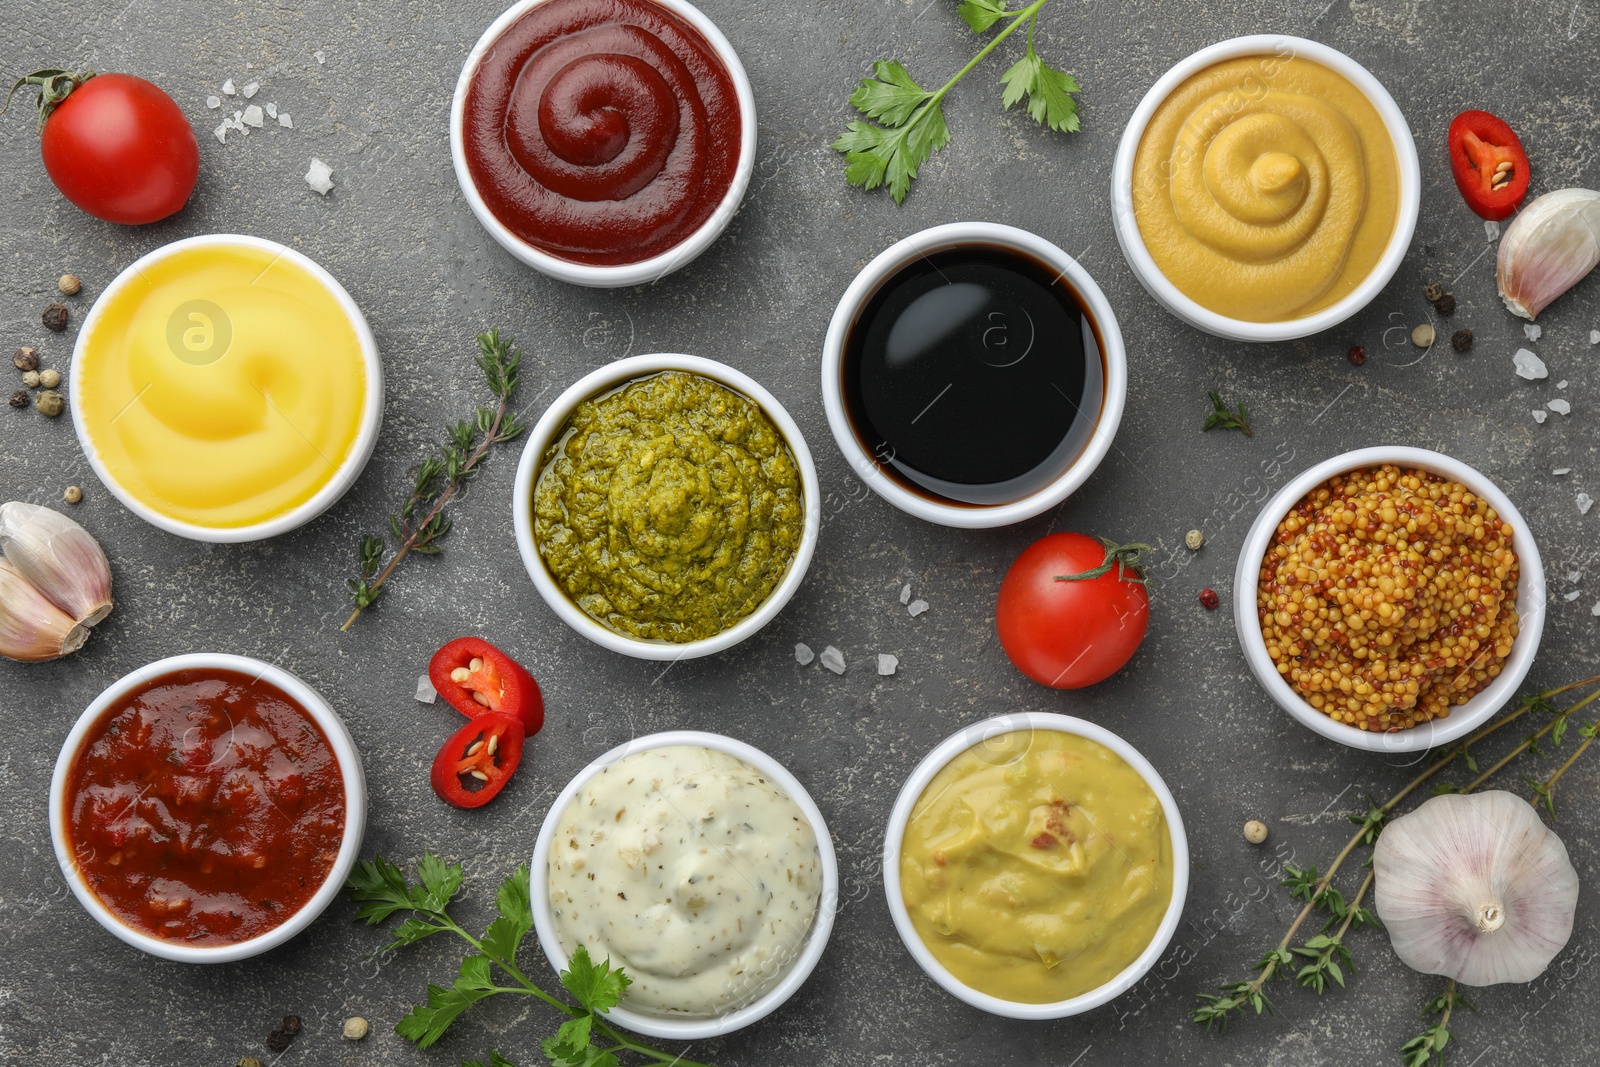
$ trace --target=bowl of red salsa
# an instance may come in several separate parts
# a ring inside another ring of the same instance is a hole
[[[56,856],[71,889],[90,915],[122,941],[159,957],[186,962],[229,962],[279,946],[309,925],[337,895],[356,859],[365,825],[366,795],[361,759],[343,722],[314,690],[286,670],[247,657],[219,654],[191,654],[162,660],[128,674],[101,693],[80,716],[63,745],[52,780],[49,817]]]
[[[456,176],[472,212],[495,240],[520,260],[557,279],[586,286],[613,287],[650,283],[694,260],[721,234],[740,206],[753,169],[756,131],[753,91],[734,48],[711,20],[686,0],[520,0],[491,24],[471,50],[458,81],[451,112],[451,148]]]

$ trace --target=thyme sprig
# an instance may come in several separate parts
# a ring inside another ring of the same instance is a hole
[[[1266,953],[1255,967],[1255,977],[1221,985],[1216,993],[1197,993],[1200,1004],[1189,1012],[1192,1020],[1210,1030],[1224,1030],[1232,1015],[1276,1013],[1265,991],[1275,976],[1287,976],[1297,962],[1306,961],[1292,974],[1297,983],[1322,994],[1330,982],[1343,987],[1344,969],[1354,970],[1344,940],[1351,928],[1378,924],[1376,917],[1362,905],[1374,882],[1370,870],[1353,900],[1348,902],[1332,883],[1343,865],[1358,848],[1372,846],[1396,808],[1429,780],[1459,759],[1475,776],[1467,785],[1442,784],[1431,790],[1435,794],[1447,792],[1471,793],[1522,755],[1543,753],[1542,744],[1559,745],[1573,716],[1600,697],[1600,687],[1563,709],[1552,702],[1563,694],[1600,685],[1600,675],[1524,697],[1515,708],[1446,751],[1381,806],[1369,797],[1367,812],[1349,817],[1359,828],[1320,877],[1315,867],[1285,867],[1282,883],[1303,906],[1276,947]],[[1552,717],[1481,773],[1470,747],[1537,710]],[[1554,816],[1553,793],[1556,783],[1600,733],[1600,721],[1577,728],[1584,742],[1549,778],[1533,783],[1535,801],[1545,803]],[[1294,939],[1310,916],[1319,911],[1331,916],[1320,934],[1297,946]],[[1336,921],[1340,925],[1331,936],[1327,932]]]
[[[453,526],[445,510],[479,469],[492,447],[518,437],[527,428],[509,411],[519,380],[520,353],[509,335],[502,339],[496,329],[477,336],[479,351],[474,358],[496,403],[477,407],[472,418],[460,420],[448,429],[448,438],[437,454],[426,456],[415,472],[411,491],[398,512],[390,516],[389,524],[395,547],[386,564],[384,558],[388,545],[382,535],[364,534],[357,548],[359,577],[347,579],[355,609],[340,629],[347,631],[366,608],[373,606],[400,562],[409,554],[435,555],[443,549],[441,543]]]
[[[1240,430],[1247,438],[1253,436],[1253,432],[1248,422],[1246,409],[1241,402],[1236,411],[1230,410],[1219,393],[1214,391],[1208,391],[1208,397],[1212,401],[1214,410],[1207,416],[1202,427],[1203,432],[1218,428]]]
[[[1460,1005],[1476,1013],[1478,1009],[1458,992],[1456,981],[1452,978],[1445,993],[1433,998],[1426,1003],[1419,1014],[1425,1019],[1431,1015],[1440,1015],[1439,1022],[1426,1028],[1423,1033],[1411,1039],[1401,1046],[1402,1061],[1405,1067],[1428,1067],[1430,1062],[1438,1067],[1444,1067],[1444,1050],[1452,1038],[1448,1025],[1454,1007]]]

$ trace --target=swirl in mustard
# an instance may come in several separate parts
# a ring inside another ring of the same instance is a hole
[[[1185,295],[1218,314],[1247,321],[1272,322],[1302,318],[1337,303],[1357,287],[1377,265],[1395,228],[1399,197],[1398,164],[1391,136],[1373,104],[1353,83],[1331,69],[1302,58],[1264,55],[1242,57],[1213,65],[1188,78],[1156,109],[1139,144],[1134,163],[1133,206],[1141,237],[1160,270]]]

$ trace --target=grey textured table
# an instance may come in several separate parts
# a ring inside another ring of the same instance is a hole
[[[900,55],[925,82],[957,68],[973,46],[951,0],[704,1],[750,71],[759,113],[758,164],[742,214],[701,261],[649,288],[608,293],[564,287],[520,265],[490,241],[459,196],[446,145],[448,104],[462,58],[500,4],[299,0],[280,4],[4,0],[6,71],[58,64],[141,73],[170,90],[200,131],[202,175],[191,204],[171,221],[132,230],[94,221],[64,202],[44,177],[27,109],[0,121],[0,344],[38,343],[50,365],[65,367],[72,336],[44,335],[38,317],[63,270],[83,276],[74,322],[113,275],[143,253],[187,234],[240,231],[289,243],[328,267],[366,311],[384,355],[389,393],[380,447],[360,482],[330,513],[292,535],[245,547],[213,547],[164,535],[131,516],[93,479],[66,420],[0,412],[0,497],[56,503],[65,484],[86,488],[75,516],[100,538],[114,562],[118,608],[81,654],[48,666],[0,665],[0,1014],[0,1062],[228,1065],[244,1053],[287,1064],[453,1064],[495,1045],[527,1067],[553,1021],[543,1008],[493,1002],[471,1013],[436,1050],[419,1054],[388,1029],[460,957],[441,940],[385,957],[342,898],[305,934],[269,956],[211,969],[162,963],[123,946],[94,924],[67,893],[49,846],[45,799],[58,745],[82,708],[111,680],[155,658],[199,649],[249,653],[298,672],[342,711],[364,753],[372,801],[366,849],[408,861],[429,848],[467,863],[464,915],[483,920],[494,883],[527,858],[551,798],[586,761],[633,734],[683,726],[723,731],[771,751],[810,787],[832,825],[845,892],[830,948],[800,995],[764,1023],[691,1052],[716,1064],[1388,1064],[1440,983],[1400,966],[1379,933],[1358,936],[1351,988],[1321,998],[1279,986],[1280,1019],[1246,1019],[1220,1039],[1186,1021],[1194,992],[1245,974],[1294,913],[1284,890],[1267,892],[1240,823],[1265,818],[1284,854],[1322,865],[1347,835],[1346,814],[1407,780],[1404,765],[1317,739],[1269,702],[1246,672],[1228,615],[1196,606],[1204,585],[1229,596],[1235,557],[1262,495],[1314,461],[1364,443],[1410,443],[1451,453],[1494,477],[1526,514],[1546,555],[1553,601],[1535,678],[1555,683],[1593,672],[1600,650],[1598,512],[1580,517],[1574,493],[1600,494],[1600,350],[1588,346],[1600,283],[1592,278],[1541,318],[1549,381],[1525,383],[1511,369],[1522,326],[1499,307],[1484,229],[1452,188],[1441,139],[1455,111],[1481,105],[1513,121],[1534,156],[1535,191],[1599,183],[1596,47],[1600,16],[1590,0],[1465,5],[1389,0],[1119,4],[1061,0],[1045,10],[1041,48],[1081,78],[1084,133],[1056,136],[999,109],[998,60],[968,79],[946,104],[955,142],[926,168],[905,207],[847,188],[830,142],[843,123],[845,94],[875,57]],[[356,539],[381,525],[413,465],[481,391],[469,362],[472,334],[493,324],[516,335],[526,354],[522,402],[530,414],[584,371],[629,352],[686,351],[726,361],[758,377],[792,410],[816,455],[828,504],[818,556],[796,599],[762,634],[731,652],[667,669],[600,651],[561,625],[535,595],[512,545],[508,500],[515,455],[497,455],[460,507],[446,554],[408,564],[379,607],[341,635]],[[1127,270],[1112,235],[1107,174],[1124,122],[1149,85],[1175,60],[1216,39],[1266,30],[1304,34],[1353,54],[1384,80],[1418,135],[1425,191],[1416,241],[1393,283],[1363,314],[1328,335],[1255,348],[1196,334],[1159,309]],[[1139,746],[1175,790],[1189,825],[1194,878],[1174,957],[1113,1007],[1054,1024],[1017,1025],[961,1006],[918,972],[890,926],[879,875],[882,822],[907,772],[940,737],[990,714],[1021,709],[1064,711],[1104,724]],[[818,393],[818,361],[828,314],[855,270],[897,237],[939,222],[973,218],[1020,224],[1056,241],[1093,271],[1117,311],[1129,347],[1130,397],[1115,450],[1081,492],[1052,514],[1007,530],[967,534],[918,523],[864,492],[830,441]],[[1157,583],[1149,638],[1127,670],[1091,690],[1062,694],[1031,684],[1009,665],[993,636],[993,594],[1013,555],[1047,530],[1074,529],[1153,541],[1183,560],[1182,533],[1200,526],[1207,547]],[[453,712],[413,701],[413,682],[442,638],[483,633],[532,665],[551,713],[507,796],[476,814],[446,809],[428,789],[426,767]],[[1586,887],[1572,943],[1540,984],[1480,991],[1481,1016],[1458,1015],[1459,1062],[1581,1064],[1596,1059],[1598,913]],[[257,81],[296,123],[218,145],[204,100],[226,80]],[[1600,875],[1600,841],[1584,810],[1600,798],[1600,765],[1589,759],[1564,780],[1561,832],[1585,881]],[[1463,357],[1439,343],[1421,357],[1398,332],[1428,318],[1421,285],[1448,282],[1478,345]],[[1219,387],[1251,409],[1256,436],[1198,433],[1207,389]],[[840,647],[851,664],[843,677],[794,662],[794,642]],[[290,1010],[307,1029],[283,1057],[266,1055],[262,1038]],[[300,180],[312,155],[331,163],[336,189],[322,199]],[[374,1020],[364,1044],[341,1042],[338,1021],[355,1013]],[[1572,416],[1531,420],[1565,378]],[[897,601],[907,581],[932,607],[914,620]],[[880,650],[900,657],[899,674],[880,679],[870,665]],[[1343,354],[1359,341],[1373,357],[1358,369]],[[529,942],[528,972],[554,979]]]

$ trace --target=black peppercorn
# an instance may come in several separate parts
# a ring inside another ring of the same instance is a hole
[[[1350,363],[1357,366],[1363,365],[1367,359],[1367,354],[1364,348],[1358,344],[1350,348],[1347,354],[1347,357]]]
[[[1458,352],[1467,352],[1472,346],[1474,337],[1471,329],[1462,329],[1455,332],[1452,336],[1451,343],[1454,350]]]
[[[302,1020],[296,1015],[290,1014],[283,1017],[279,1029],[285,1033],[292,1037],[298,1034],[302,1028]]]
[[[272,1053],[281,1053],[287,1049],[292,1040],[292,1036],[279,1029],[271,1032],[266,1039],[266,1048]]]
[[[1447,317],[1453,314],[1456,308],[1456,300],[1452,294],[1445,293],[1438,299],[1433,301],[1433,305],[1439,314]]]
[[[42,320],[44,327],[57,332],[64,331],[67,327],[69,319],[69,310],[62,304],[50,304],[43,313]]]
[[[24,409],[28,407],[30,403],[30,393],[25,389],[18,389],[9,397],[9,403],[13,408]]]
[[[24,346],[16,349],[13,355],[13,363],[17,369],[25,372],[37,369],[40,361],[37,351],[31,347]]]
[[[1439,300],[1446,294],[1443,286],[1437,283],[1429,283],[1424,286],[1423,290],[1425,298],[1431,303]]]

